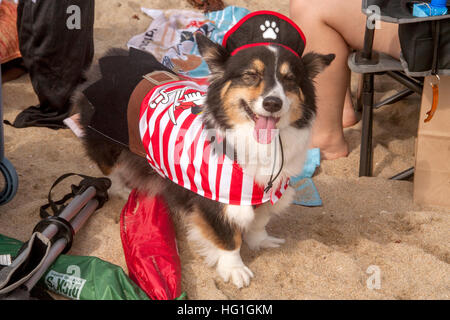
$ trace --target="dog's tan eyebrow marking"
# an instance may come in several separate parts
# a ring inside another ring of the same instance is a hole
[[[280,67],[280,74],[284,76],[290,73],[291,71],[291,70],[290,66],[288,62],[284,62]]]
[[[255,69],[256,69],[258,73],[263,74],[265,69],[265,64],[259,59],[255,59],[252,64]]]

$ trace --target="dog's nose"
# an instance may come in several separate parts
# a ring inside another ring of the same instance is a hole
[[[280,111],[282,107],[283,102],[282,101],[280,98],[273,96],[268,96],[270,97],[266,97],[263,101],[263,108],[267,111],[273,113]]]

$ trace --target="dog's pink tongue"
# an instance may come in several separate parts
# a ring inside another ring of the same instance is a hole
[[[257,142],[263,144],[270,144],[275,135],[276,123],[276,119],[272,117],[268,117],[258,116],[255,126],[254,136]]]

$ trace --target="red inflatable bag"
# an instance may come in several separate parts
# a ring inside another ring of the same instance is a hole
[[[173,300],[180,297],[181,291],[180,285],[181,281],[181,266],[177,248],[174,228],[165,201],[160,197],[150,197],[133,190],[121,214],[121,237],[130,278],[147,293],[150,299],[157,300]]]

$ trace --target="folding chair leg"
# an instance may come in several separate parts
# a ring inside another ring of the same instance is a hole
[[[398,71],[387,71],[386,74],[392,78],[406,87],[420,95],[422,94],[423,90],[423,84],[409,77],[403,73]]]
[[[359,176],[372,176],[372,124],[373,119],[374,81],[374,74],[363,74],[363,84],[362,101],[363,105],[362,118],[362,138],[361,142],[360,163]]]
[[[415,168],[413,167],[409,169],[390,178],[390,180],[408,180],[413,177],[415,172]]]
[[[415,93],[415,92],[409,89],[406,89],[402,91],[378,103],[374,106],[374,109],[377,109],[387,105],[390,105],[402,100],[403,99]]]
[[[357,91],[356,102],[355,111],[357,112],[361,112],[363,107],[362,95],[363,83],[363,76],[362,74],[358,74],[358,87]]]

